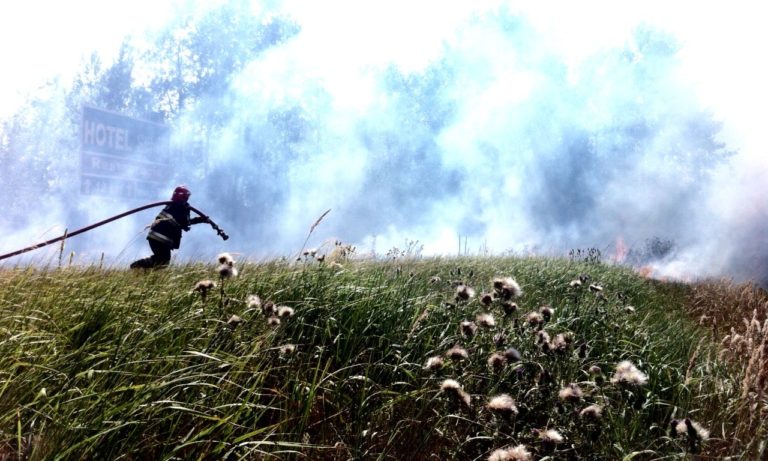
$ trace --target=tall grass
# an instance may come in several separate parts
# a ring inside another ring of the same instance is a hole
[[[737,422],[733,428],[730,443],[732,449],[754,454],[754,459],[764,459],[768,454],[768,363],[768,292],[750,283],[738,284],[726,279],[700,282],[693,284],[687,296],[688,312],[702,325],[711,328],[713,338],[720,341],[721,347],[719,356],[731,364],[734,383],[739,385],[740,391],[726,402],[728,410],[734,415]]]
[[[703,329],[685,315],[691,286],[645,280],[627,269],[600,264],[541,258],[396,259],[389,261],[359,261],[329,264],[306,261],[296,264],[279,261],[239,265],[239,277],[217,280],[216,264],[190,264],[143,273],[93,268],[7,269],[0,272],[0,459],[487,459],[495,449],[522,444],[538,459],[720,459],[726,455],[754,459],[766,424],[731,410],[743,400],[742,376]],[[498,296],[483,304],[482,293],[493,293],[494,277],[513,277],[522,287],[517,313],[505,314]],[[710,430],[708,441],[674,431],[671,422],[688,418]],[[635,384],[611,378],[620,362],[630,361],[648,379]],[[255,294],[265,303],[292,308],[277,325],[247,298]],[[507,394],[515,401],[517,413],[498,413],[486,407],[491,396]],[[495,326],[479,327],[472,337],[461,333],[460,322],[491,313]],[[527,322],[526,315],[548,305],[555,314],[541,324]],[[192,289],[197,281],[214,278],[220,287],[203,297]],[[468,397],[468,404],[440,387],[446,379],[454,379]],[[444,353],[457,344],[467,350],[467,360],[450,360]],[[521,359],[508,354],[498,367],[489,366],[489,357],[515,348]],[[456,288],[463,283],[478,293],[467,300],[457,299]],[[440,356],[442,369],[426,369],[427,358]],[[598,417],[579,415],[590,404],[602,409]],[[562,389],[580,388],[582,395],[561,397]],[[544,437],[549,429],[563,435],[562,443]],[[737,430],[747,423],[753,436]],[[582,286],[570,283],[583,275]],[[244,322],[230,322],[234,314]]]

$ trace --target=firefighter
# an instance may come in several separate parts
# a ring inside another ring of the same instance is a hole
[[[151,226],[147,239],[153,255],[136,261],[131,264],[130,268],[145,268],[166,267],[170,262],[172,249],[179,249],[182,231],[189,231],[191,225],[209,222],[207,217],[200,217],[190,218],[190,208],[188,201],[191,193],[186,186],[181,185],[175,188],[171,198],[172,203],[167,205],[157,216]]]

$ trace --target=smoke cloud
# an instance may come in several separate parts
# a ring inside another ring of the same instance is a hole
[[[185,152],[185,162],[177,162],[157,200],[165,199],[177,182],[190,184],[193,204],[210,214],[232,237],[227,243],[198,228],[184,236],[178,258],[200,260],[225,249],[256,259],[296,255],[315,220],[327,209],[332,209],[311,235],[311,247],[336,240],[356,245],[359,254],[380,253],[418,243],[428,255],[454,255],[461,252],[498,254],[535,252],[562,255],[575,248],[599,248],[606,257],[623,257],[617,241],[639,250],[651,248],[633,261],[649,265],[655,275],[688,278],[722,275],[768,283],[768,244],[764,144],[746,101],[766,107],[766,94],[742,93],[759,82],[736,51],[751,46],[754,38],[737,33],[728,40],[733,49],[707,38],[703,28],[725,19],[721,11],[701,9],[702,29],[668,18],[683,17],[687,11],[653,6],[628,12],[597,2],[578,8],[559,5],[519,8],[503,2],[442,3],[368,2],[294,2],[270,3],[251,12],[265,24],[277,25],[268,45],[231,78],[225,91],[201,101],[175,121],[170,141],[175,152]],[[12,250],[76,224],[85,224],[131,207],[118,199],[77,195],[77,162],[65,162],[50,179],[52,194],[24,214],[0,219],[5,236],[0,251]],[[104,256],[118,267],[147,252],[142,229],[155,215],[147,212],[70,242],[83,259]],[[747,15],[737,16],[744,32],[757,29]],[[667,251],[653,253],[652,240],[673,243]],[[729,67],[742,77],[725,78],[718,67]],[[212,127],[201,149],[200,126]]]

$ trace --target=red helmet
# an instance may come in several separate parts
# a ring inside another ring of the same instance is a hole
[[[191,193],[187,187],[183,185],[176,187],[171,198],[172,201],[177,202],[185,202],[190,198]]]

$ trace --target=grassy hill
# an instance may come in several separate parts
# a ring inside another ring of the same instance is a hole
[[[317,261],[234,264],[239,274],[215,263],[178,265],[162,271],[136,272],[96,268],[8,269],[0,271],[0,459],[308,459],[312,460],[697,459],[760,459],[765,456],[768,420],[765,297],[756,289],[719,282],[692,285],[648,280],[623,267],[561,259],[511,258],[407,259],[334,263]],[[204,279],[217,284],[205,290]]]

